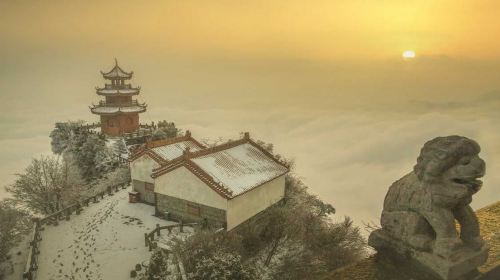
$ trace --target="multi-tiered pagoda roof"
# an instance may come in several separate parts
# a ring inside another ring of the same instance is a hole
[[[104,79],[111,81],[111,84],[105,84],[104,88],[96,87],[96,94],[103,96],[129,96],[138,95],[140,92],[140,87],[133,87],[129,84],[125,84],[125,80],[128,80],[132,78],[133,72],[127,72],[122,69],[115,59],[115,65],[109,72],[105,72],[101,71]]]
[[[133,72],[127,72],[122,69],[115,59],[115,66],[108,72],[101,71],[103,78],[111,82],[106,84],[103,88],[96,87],[96,94],[107,97],[105,101],[101,101],[97,104],[93,104],[90,108],[92,113],[100,115],[110,115],[122,113],[141,113],[146,111],[147,104],[143,103],[139,103],[137,100],[133,100],[131,97],[140,93],[140,87],[134,87],[124,81],[132,79]]]
[[[102,70],[101,73],[105,79],[113,80],[114,79],[131,79],[133,74],[133,71],[129,72],[124,71],[118,64],[116,59],[115,61],[115,65],[109,72],[105,73]]]

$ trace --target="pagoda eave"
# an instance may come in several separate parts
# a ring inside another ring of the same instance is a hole
[[[126,80],[131,79],[133,75],[133,71],[129,72],[125,72],[124,70],[119,67],[117,61],[115,61],[115,66],[108,72],[106,72],[100,71],[103,77],[103,78],[111,80],[120,80],[124,79]]]
[[[97,95],[104,96],[130,96],[139,95],[140,91],[139,89],[135,90],[126,91],[116,90],[107,90],[105,91],[98,89],[97,88],[96,93]],[[109,92],[106,92],[107,91]]]
[[[108,107],[90,107],[90,109],[93,114],[100,115],[112,115],[127,114],[131,114],[142,113],[146,111],[146,105],[142,105],[144,106],[137,106],[133,108],[131,107],[114,107],[116,108]]]
[[[111,80],[128,80],[132,79],[132,74],[128,75],[108,75],[105,73],[101,72],[101,75],[102,73],[104,79]]]

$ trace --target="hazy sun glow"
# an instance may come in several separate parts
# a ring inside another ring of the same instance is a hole
[[[407,50],[403,52],[402,57],[406,59],[410,59],[415,58],[416,55],[414,51],[410,50]]]

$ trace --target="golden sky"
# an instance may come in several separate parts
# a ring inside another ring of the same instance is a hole
[[[274,57],[289,57],[305,59],[375,59],[398,56],[406,49],[416,50],[417,55],[440,55],[479,58],[499,58],[500,51],[500,23],[499,17],[500,2],[493,0],[470,1],[458,0],[377,0],[301,1],[297,0],[217,1],[105,1],[1,1],[0,6],[0,32],[3,41],[11,42],[11,47],[54,48],[81,50],[91,48],[131,50],[149,53],[217,54]]]

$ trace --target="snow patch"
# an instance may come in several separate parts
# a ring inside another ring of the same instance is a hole
[[[40,280],[49,279],[128,279],[130,271],[138,264],[150,258],[150,253],[144,242],[144,233],[149,232],[159,224],[163,226],[175,223],[153,217],[154,207],[145,204],[128,202],[128,190],[119,191],[111,196],[107,196],[99,202],[83,209],[80,215],[72,215],[70,221],[63,221],[57,226],[45,226],[45,230],[41,232],[42,240],[40,244],[39,267],[36,278]]]

